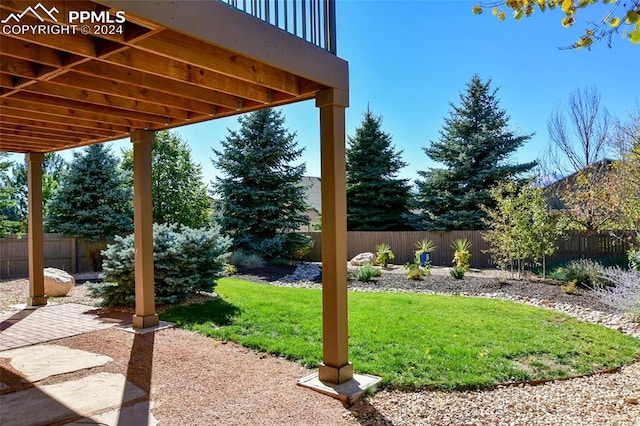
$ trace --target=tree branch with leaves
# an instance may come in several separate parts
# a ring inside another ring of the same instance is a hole
[[[472,11],[476,14],[481,14],[487,9],[491,10],[492,14],[502,21],[506,19],[508,10],[512,12],[513,19],[519,20],[525,17],[531,17],[537,9],[539,12],[556,11],[562,15],[560,23],[565,27],[569,27],[575,24],[578,18],[585,15],[584,9],[599,5],[605,5],[605,10],[599,22],[587,21],[587,28],[582,36],[577,41],[563,49],[590,47],[596,42],[606,40],[610,48],[613,34],[619,33],[622,29],[622,35],[634,44],[640,44],[640,0],[627,0],[623,1],[613,0],[508,0],[482,3],[473,6]]]

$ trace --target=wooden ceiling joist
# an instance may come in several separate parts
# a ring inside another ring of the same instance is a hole
[[[123,138],[136,129],[160,130],[212,119],[313,98],[325,86],[296,74],[154,23],[145,18],[128,14],[120,34],[36,34],[29,32],[0,32],[0,151],[43,152]],[[30,1],[1,0],[0,5],[0,19],[20,17],[20,24],[52,26],[67,24],[69,10],[83,10],[116,16],[117,10],[91,1],[39,1],[48,10],[58,9],[57,19],[45,15],[43,23],[30,12],[21,13],[34,4]]]

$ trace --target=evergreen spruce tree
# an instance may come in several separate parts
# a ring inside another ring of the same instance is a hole
[[[516,136],[508,127],[509,118],[505,110],[500,108],[496,97],[497,89],[491,90],[491,80],[484,82],[475,74],[467,85],[467,92],[460,95],[460,106],[451,105],[450,116],[445,119],[445,124],[440,133],[440,138],[424,150],[428,157],[445,165],[445,169],[432,169],[418,172],[422,179],[416,181],[418,192],[416,199],[416,206],[423,211],[420,218],[420,227],[427,230],[440,231],[485,229],[483,220],[487,215],[480,207],[495,208],[495,202],[488,191],[499,182],[507,178],[513,178],[532,169],[537,163],[509,164],[508,156],[530,139],[531,135]]]
[[[192,228],[201,228],[209,225],[209,200],[203,178],[201,166],[193,162],[190,149],[176,132],[161,131],[156,134],[152,154],[152,173],[153,217],[154,223],[163,224],[176,224]],[[123,168],[129,172],[131,177],[133,172],[133,153],[131,149],[127,149],[122,151],[124,156]]]
[[[409,209],[410,191],[408,179],[397,179],[398,171],[407,164],[401,160],[402,151],[396,152],[392,143],[391,135],[381,130],[382,116],[375,117],[368,108],[361,124],[356,130],[355,137],[348,137],[347,158],[347,219],[348,229],[352,231],[379,231],[402,230],[409,228],[410,213]]]
[[[6,234],[15,232],[15,229],[18,224],[9,217],[9,213],[15,206],[15,202],[12,198],[12,195],[15,189],[7,184],[9,175],[8,172],[12,165],[12,162],[3,158],[7,157],[6,153],[0,151],[0,238],[4,237]]]
[[[2,180],[5,186],[13,188],[11,196],[13,203],[11,208],[7,209],[6,214],[16,225],[14,232],[27,233],[28,209],[28,187],[27,180],[28,168],[26,162],[19,162],[12,165],[10,175],[6,175]],[[46,217],[49,202],[53,195],[54,190],[58,187],[62,175],[67,168],[67,164],[63,157],[56,153],[45,153],[42,169],[42,191],[43,211]]]
[[[305,164],[291,165],[300,157],[303,150],[296,147],[295,135],[283,127],[285,119],[281,112],[265,109],[240,117],[238,121],[242,127],[237,131],[232,131],[222,143],[223,151],[213,150],[217,157],[211,161],[225,176],[215,178],[214,191],[220,198],[221,213],[218,220],[224,232],[233,238],[233,249],[257,254],[265,258],[286,258],[309,246],[309,239],[295,232],[300,226],[308,224],[303,188],[300,183],[305,170]]]
[[[95,241],[112,238],[116,235],[132,231],[132,190],[126,183],[117,158],[111,152],[109,148],[102,144],[87,146],[81,153],[75,152],[67,172],[63,174],[58,188],[54,191],[45,219],[45,226],[49,232],[58,232],[65,235]]]

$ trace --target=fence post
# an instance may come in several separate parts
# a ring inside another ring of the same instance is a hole
[[[76,274],[77,272],[77,242],[75,237],[70,238],[71,249],[70,253],[71,261],[71,265],[70,269],[72,274]]]

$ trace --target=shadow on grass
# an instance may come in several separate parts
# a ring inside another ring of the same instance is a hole
[[[217,326],[224,326],[232,324],[234,320],[242,311],[236,306],[219,297],[213,299],[201,304],[197,304],[169,309],[161,315],[163,320],[175,323],[180,326],[208,323],[211,323]]]

